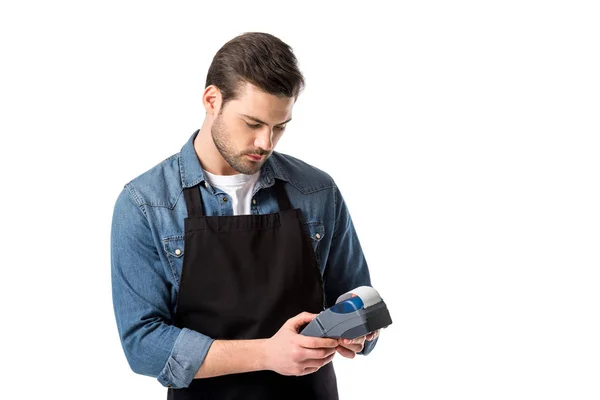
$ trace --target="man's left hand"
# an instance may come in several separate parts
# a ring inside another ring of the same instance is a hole
[[[373,340],[379,336],[379,330],[373,332],[363,336],[356,338],[352,340],[339,338],[338,341],[339,343],[336,350],[339,354],[346,358],[350,358],[351,359],[355,357],[357,353],[363,350],[365,340],[369,341]]]

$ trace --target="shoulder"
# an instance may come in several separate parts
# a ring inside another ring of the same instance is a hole
[[[138,206],[149,206],[174,208],[183,189],[181,182],[180,165],[180,153],[172,155],[128,182],[125,187],[136,202]]]
[[[321,190],[335,188],[335,183],[333,178],[326,172],[299,159],[289,155],[274,151],[270,158],[274,167],[276,175],[279,175],[300,191],[306,194]]]

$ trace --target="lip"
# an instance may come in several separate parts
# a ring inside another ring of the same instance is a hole
[[[250,154],[246,155],[253,161],[261,161],[264,157],[265,156],[261,156],[249,155]]]

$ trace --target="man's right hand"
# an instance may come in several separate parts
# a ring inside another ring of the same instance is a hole
[[[265,341],[265,355],[266,369],[274,371],[282,375],[293,376],[299,376],[313,373],[323,366],[332,361],[339,343],[336,339],[309,337],[299,334],[298,330],[317,316],[317,314],[303,312],[289,319],[279,330],[275,335]]]

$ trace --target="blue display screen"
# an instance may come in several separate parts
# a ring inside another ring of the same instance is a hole
[[[363,308],[364,304],[360,297],[356,296],[358,297],[353,297],[349,299],[339,303],[330,308],[332,312],[341,314],[353,312]]]

